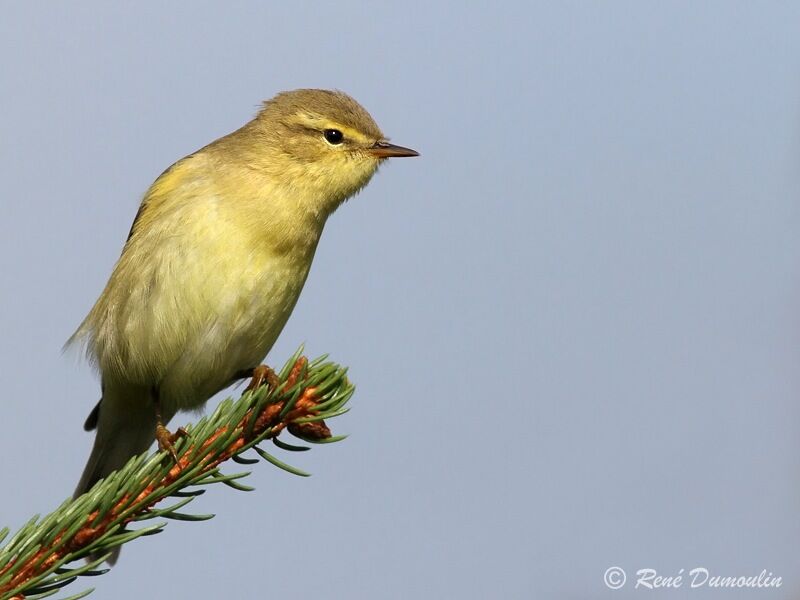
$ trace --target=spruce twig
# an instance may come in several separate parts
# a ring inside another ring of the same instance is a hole
[[[101,565],[113,550],[135,539],[161,532],[166,524],[163,520],[147,526],[134,528],[136,523],[158,519],[201,521],[215,516],[190,514],[183,510],[196,497],[204,492],[203,486],[219,483],[243,491],[254,490],[240,481],[250,473],[223,474],[218,466],[230,459],[239,464],[254,464],[258,459],[241,456],[251,449],[263,459],[291,473],[303,476],[309,475],[287,464],[263,450],[258,444],[270,438],[282,450],[301,451],[309,448],[278,441],[277,436],[284,429],[307,442],[326,443],[341,440],[344,436],[332,436],[324,420],[342,414],[355,388],[347,379],[345,369],[321,357],[309,363],[300,349],[286,364],[278,375],[276,384],[245,392],[239,400],[227,399],[209,416],[186,428],[189,435],[176,441],[177,463],[165,452],[135,456],[120,470],[111,474],[82,496],[68,500],[46,518],[35,516],[0,547],[0,600],[32,600],[51,596],[80,577],[98,576],[109,570]],[[91,593],[89,589],[62,600],[75,600]],[[168,497],[177,500],[168,506],[155,508]],[[9,534],[9,529],[0,529],[0,545]]]

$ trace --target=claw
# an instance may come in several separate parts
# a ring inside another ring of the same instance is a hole
[[[272,389],[276,389],[279,384],[279,380],[277,374],[271,368],[266,365],[259,365],[252,370],[251,376],[251,380],[244,392],[253,391],[265,383]]]
[[[172,433],[159,421],[156,426],[156,432],[155,436],[158,443],[159,450],[168,452],[177,464],[179,461],[178,456],[174,446],[174,443],[180,439],[187,436],[188,432],[182,427],[178,428],[175,433]]]

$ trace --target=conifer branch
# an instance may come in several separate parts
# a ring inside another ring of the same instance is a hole
[[[259,459],[242,456],[251,449],[261,458],[293,474],[304,476],[308,474],[287,464],[263,450],[258,444],[269,439],[279,448],[290,451],[309,450],[307,446],[296,446],[278,440],[277,436],[284,429],[307,442],[328,443],[341,440],[344,436],[332,436],[324,420],[343,414],[355,388],[346,378],[346,369],[326,361],[325,355],[309,363],[301,354],[302,348],[287,363],[271,384],[244,393],[239,400],[227,399],[209,416],[186,428],[188,434],[175,443],[177,462],[166,452],[140,454],[78,498],[65,501],[57,510],[43,518],[36,515],[0,548],[0,600],[33,600],[52,596],[79,577],[96,576],[108,572],[100,566],[114,550],[135,539],[161,532],[167,523],[160,521],[146,526],[134,527],[137,523],[161,519],[202,522],[215,516],[191,514],[181,511],[196,497],[205,492],[203,487],[217,482],[242,491],[254,490],[240,481],[250,473],[223,474],[218,467],[229,459],[240,464],[255,464]],[[93,588],[62,599],[76,600],[90,594]],[[178,499],[172,505],[156,508],[166,498]],[[0,545],[9,533],[8,528],[0,529]]]

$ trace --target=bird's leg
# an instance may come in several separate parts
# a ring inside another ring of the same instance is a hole
[[[164,424],[162,418],[160,401],[158,391],[154,389],[154,401],[156,420],[156,425],[155,438],[157,441],[159,450],[168,452],[176,463],[178,463],[178,457],[174,445],[177,440],[189,434],[182,426],[178,428],[175,433],[171,433]]]
[[[250,377],[251,379],[244,392],[253,391],[265,383],[273,390],[277,388],[279,384],[279,379],[274,370],[266,365],[262,364],[254,368],[237,373],[240,378]]]

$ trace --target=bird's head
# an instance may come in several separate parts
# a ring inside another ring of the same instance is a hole
[[[351,97],[342,92],[314,89],[303,89],[281,93],[265,103],[255,119],[247,127],[259,149],[258,167],[268,171],[271,177],[293,192],[293,196],[321,204],[318,209],[329,214],[345,200],[356,193],[367,184],[381,162],[391,157],[406,157],[419,156],[416,151],[389,143],[369,113]]]

